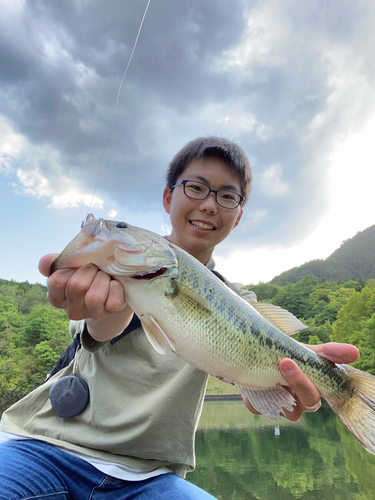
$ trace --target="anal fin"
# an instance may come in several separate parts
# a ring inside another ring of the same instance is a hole
[[[296,401],[292,395],[285,389],[279,385],[273,388],[265,389],[253,389],[235,384],[240,391],[248,400],[255,409],[263,415],[273,420],[277,420],[281,419],[280,413],[285,416],[285,410],[292,412],[296,403]]]

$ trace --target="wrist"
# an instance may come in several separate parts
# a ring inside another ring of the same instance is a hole
[[[131,308],[127,305],[124,311],[112,313],[100,320],[95,320],[91,318],[87,318],[85,321],[85,328],[86,332],[94,341],[103,343],[111,340],[121,334],[130,322],[134,314]]]

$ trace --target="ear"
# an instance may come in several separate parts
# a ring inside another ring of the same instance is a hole
[[[240,212],[233,226],[233,229],[238,225],[241,219],[243,213],[243,209],[241,208]]]
[[[173,191],[167,187],[164,189],[163,196],[163,205],[167,213],[170,214],[170,210],[171,202]]]

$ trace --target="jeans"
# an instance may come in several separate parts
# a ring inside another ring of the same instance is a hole
[[[8,441],[0,445],[0,500],[26,500],[30,499],[51,500],[191,500],[215,500],[212,496],[173,473],[168,473],[141,481],[126,481],[109,476],[101,472],[87,462],[44,442],[36,440]]]

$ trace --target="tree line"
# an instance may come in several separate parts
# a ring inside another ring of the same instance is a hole
[[[69,322],[64,311],[51,307],[46,298],[46,288],[38,284],[32,285],[27,282],[18,283],[13,281],[0,280],[0,412],[41,384],[71,340],[68,327]],[[269,302],[286,309],[291,312],[309,327],[294,336],[296,340],[309,344],[325,343],[331,341],[352,343],[360,349],[361,357],[353,366],[375,375],[375,280],[371,279],[366,283],[361,279],[353,279],[346,281],[331,281],[321,280],[311,275],[303,278],[296,283],[288,283],[284,286],[268,283],[247,286],[256,293],[259,301]]]
[[[56,309],[49,304],[46,298],[46,288],[38,284],[32,285],[27,282],[18,283],[12,281],[0,280],[0,412],[12,404],[42,383],[48,373],[54,366],[57,360],[71,340],[68,327],[69,323],[64,311]]]
[[[269,302],[288,310],[310,327],[293,336],[296,340],[310,345],[333,341],[354,344],[359,350],[361,355],[359,360],[352,366],[375,375],[375,279],[370,279],[366,284],[362,278],[345,281],[332,281],[320,280],[311,274],[294,283],[287,283],[284,287],[271,283],[261,283],[257,285],[250,285],[246,288],[254,291],[260,301]]]
[[[306,414],[299,424],[287,425],[280,425],[281,437],[275,437],[274,426],[261,426],[262,417],[247,415],[242,428],[225,427],[227,428],[214,427],[198,431],[196,437],[197,469],[186,477],[189,481],[201,487],[219,499],[266,499],[288,500],[292,499],[307,500],[317,499],[348,500],[370,500],[374,498],[375,478],[375,457],[366,451],[350,434],[328,406],[323,405],[322,409],[315,413]],[[225,413],[222,419],[227,423],[229,419]],[[258,426],[253,424],[258,421]]]

